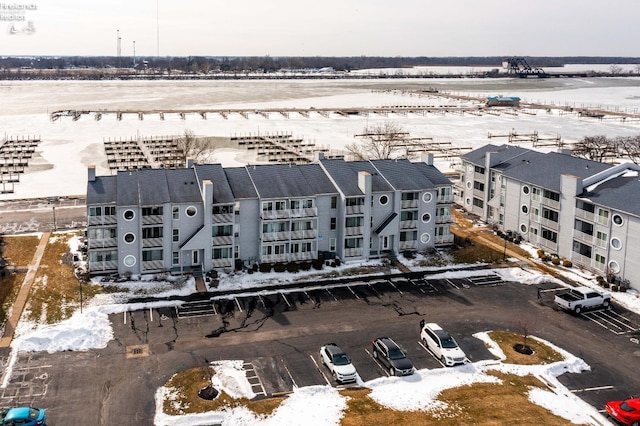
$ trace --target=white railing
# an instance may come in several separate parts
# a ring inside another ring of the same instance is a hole
[[[215,237],[212,237],[212,245],[215,246],[219,246],[223,245],[228,246],[233,244],[233,237],[231,236],[219,236]]]
[[[142,216],[142,223],[143,225],[154,224],[159,224],[163,222],[163,216],[159,215],[149,215],[147,216]]]
[[[362,256],[363,252],[363,249],[361,248],[348,248],[350,249],[345,249],[345,257],[351,257]]]
[[[558,229],[558,222],[557,222],[547,219],[540,217],[539,223],[551,229],[556,230]]]
[[[317,236],[317,230],[312,229],[312,230],[291,231],[291,239],[315,239]]]
[[[212,222],[215,223],[232,223],[233,221],[233,214],[229,213],[225,213],[223,214],[213,214],[212,217]]]
[[[417,228],[417,221],[415,220],[407,220],[403,221],[400,221],[400,228],[403,229],[413,229]]]
[[[89,262],[89,271],[93,272],[102,271],[104,272],[109,271],[117,271],[118,268],[117,261],[99,261],[95,262]]]
[[[561,204],[557,201],[544,197],[542,197],[542,205],[543,205],[556,209],[556,210],[559,209],[560,205]]]
[[[261,215],[262,219],[270,220],[274,219],[278,219],[289,218],[290,214],[290,210],[263,210]]]
[[[104,216],[89,216],[88,219],[88,224],[91,225],[104,225],[113,224],[117,223],[117,217],[114,215],[108,215]]]
[[[416,199],[412,200],[402,200],[401,203],[401,207],[402,209],[417,208],[418,206],[418,200],[414,200]]]
[[[317,209],[318,208],[315,207],[311,208],[306,208],[302,209],[290,210],[291,217],[313,217],[317,216]]]
[[[88,241],[89,245],[89,249],[98,248],[113,247],[117,246],[117,239],[115,238],[107,238],[103,239],[89,239]]]
[[[593,212],[589,212],[578,208],[576,209],[575,210],[575,215],[576,217],[581,219],[585,219],[591,222],[594,222],[595,218],[595,216]]]
[[[288,254],[274,254],[270,255],[262,255],[261,257],[261,261],[264,262],[284,262],[288,261]]]
[[[452,222],[452,215],[436,215],[435,222],[439,224],[444,223],[448,223]]]
[[[598,224],[607,226],[608,224],[608,217],[604,217],[599,215],[596,217],[596,221]]]
[[[353,227],[346,227],[345,230],[345,234],[349,236],[358,235],[362,235],[363,233],[363,227],[361,226],[357,226]]]
[[[158,270],[163,269],[164,265],[162,260],[157,260],[155,261],[144,261],[142,262],[143,270],[147,271]]]
[[[233,259],[231,258],[224,258],[220,259],[212,259],[212,265],[214,268],[231,267],[233,264]]]
[[[278,241],[289,240],[290,236],[289,232],[288,231],[285,231],[281,232],[277,232],[263,233],[262,236],[262,241],[269,242],[274,241]]]
[[[162,247],[163,245],[163,238],[144,238],[143,241],[143,247]]]
[[[441,244],[449,244],[453,243],[454,239],[454,234],[450,234],[448,235],[440,236],[436,236],[434,239],[434,244],[438,245]]]
[[[417,249],[417,241],[415,240],[413,241],[400,241],[399,244],[399,249],[402,250],[408,250]]]
[[[592,259],[586,256],[580,254],[576,252],[572,252],[571,259],[572,263],[576,264],[577,265],[589,268],[593,267],[592,266]]]
[[[292,262],[293,261],[312,260],[316,258],[316,256],[315,252],[295,252],[297,253],[292,253],[290,254]]]
[[[356,214],[360,214],[364,213],[364,205],[358,205],[354,206],[346,206],[346,213],[347,215]]]
[[[439,195],[437,198],[437,203],[453,203],[454,199],[454,195],[452,194],[448,195]]]
[[[594,241],[594,236],[577,230],[574,230],[574,237],[578,240],[582,242],[588,243],[589,245],[593,245]]]

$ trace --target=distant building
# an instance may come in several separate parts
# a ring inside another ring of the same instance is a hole
[[[453,197],[451,181],[433,166],[433,156],[427,155],[424,162],[413,163],[407,160],[380,160],[349,162],[325,159],[306,165],[265,165],[225,168],[218,164],[196,165],[187,168],[123,171],[111,176],[96,176],[94,167],[89,167],[87,192],[88,238],[88,263],[91,274],[124,273],[140,274],[170,271],[175,273],[238,269],[258,263],[295,262],[338,257],[344,261],[361,260],[380,257],[389,252],[415,252],[452,244],[453,236],[449,230]]]
[[[486,106],[499,106],[518,107],[520,104],[521,98],[517,97],[495,96],[491,97],[487,97]]]
[[[517,233],[525,240],[551,254],[557,255],[603,276],[610,275],[640,290],[640,198],[636,196],[640,191],[639,166],[628,162],[615,166],[572,156],[568,153],[543,153],[515,146],[490,144],[462,155],[462,180],[457,189],[458,202],[469,212],[476,214],[484,221],[497,227],[504,232],[509,231]]]

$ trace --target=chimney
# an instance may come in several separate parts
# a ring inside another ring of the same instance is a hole
[[[194,159],[189,157],[186,160],[186,168],[191,169],[189,168],[193,168],[194,164]]]
[[[320,160],[324,160],[325,158],[325,156],[323,152],[316,152],[315,155],[315,162],[319,162]]]
[[[94,182],[96,178],[96,166],[94,165],[89,165],[88,168],[88,181],[90,182]]]
[[[361,191],[366,195],[370,195],[372,190],[372,178],[371,174],[365,171],[360,171],[358,174],[358,186]]]
[[[427,152],[422,152],[421,155],[421,161],[425,163],[430,166],[433,166],[433,163],[434,157],[433,153]]]
[[[202,183],[202,193],[204,205],[210,207],[213,203],[213,184],[211,180],[203,180]]]

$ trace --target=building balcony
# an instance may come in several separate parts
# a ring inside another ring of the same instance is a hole
[[[345,257],[359,257],[363,255],[363,248],[349,248],[344,250]]]
[[[540,217],[539,223],[544,226],[550,229],[554,230],[558,230],[558,222],[557,222],[547,219]]]
[[[291,231],[291,238],[292,240],[307,239],[316,239],[317,237],[317,230],[313,229],[311,230]]]
[[[418,207],[418,200],[402,200],[401,203],[401,208],[404,209],[414,209]]]
[[[308,251],[310,252],[301,252],[291,253],[290,256],[291,261],[299,261],[312,260],[316,258],[317,258],[317,253],[312,251]]]
[[[417,221],[415,220],[407,220],[403,221],[400,221],[400,228],[403,229],[416,229],[417,227]]]
[[[345,230],[345,235],[349,236],[358,235],[362,235],[363,233],[363,229],[365,229],[361,226],[357,226],[355,227],[346,227]]]
[[[105,216],[89,216],[88,219],[88,224],[89,226],[96,225],[112,225],[117,223],[117,216],[113,215],[109,215]]]
[[[578,266],[580,266],[588,268],[592,268],[593,264],[595,263],[592,258],[582,255],[576,252],[572,252],[571,255],[571,259],[572,263]]]
[[[287,254],[273,254],[271,255],[262,255],[261,258],[261,262],[267,262],[271,263],[278,262],[287,262],[288,260],[289,255]]]
[[[472,192],[474,197],[484,200],[485,194],[485,192],[481,190],[477,189],[474,188]]]
[[[589,222],[593,222],[595,221],[595,217],[594,213],[590,212],[580,209],[575,209],[575,216],[578,218],[589,221]]]
[[[346,206],[346,210],[345,210],[347,215],[359,214],[363,214],[364,212],[364,205],[357,205],[355,206]]]
[[[281,241],[285,241],[289,240],[291,234],[287,231],[282,231],[284,232],[279,232],[263,233],[262,236],[262,241],[264,242]]]
[[[231,213],[225,213],[223,214],[212,214],[212,223],[220,224],[221,223],[233,223],[233,216],[235,216]]]
[[[148,247],[162,247],[163,245],[163,238],[145,238],[141,241],[143,242],[143,247],[147,248]]]
[[[142,262],[142,266],[144,271],[156,271],[160,270],[164,268],[164,265],[162,260],[157,260],[153,261],[144,261]]]
[[[147,216],[142,216],[142,224],[144,225],[155,224],[159,224],[163,223],[163,216],[161,215],[149,215]]]
[[[452,244],[454,241],[454,234],[448,234],[450,235],[436,236],[434,239],[434,243],[435,245],[439,245]]]
[[[212,266],[215,268],[224,268],[233,266],[234,260],[233,258],[223,258],[219,259],[212,259]]]
[[[309,217],[316,217],[317,215],[317,209],[318,208],[315,207],[311,208],[307,208],[294,210],[290,210],[290,215],[292,218]]]
[[[91,249],[102,248],[111,247],[115,247],[119,244],[116,238],[107,238],[105,239],[89,239],[88,242],[88,248]]]
[[[290,211],[288,210],[263,210],[261,216],[262,219],[265,220],[286,219],[290,217]]]
[[[436,202],[442,204],[449,204],[454,202],[454,195],[452,194],[448,195],[439,195]]]
[[[574,238],[579,241],[585,243],[589,245],[593,245],[594,243],[594,236],[577,230],[574,230]]]
[[[118,265],[117,261],[99,261],[97,262],[89,262],[89,270],[91,273],[104,272],[116,272],[118,269]]]
[[[542,197],[541,200],[541,204],[545,206],[547,206],[556,210],[558,210],[560,207],[560,203],[557,201],[544,197]]]
[[[212,237],[212,245],[215,246],[229,246],[233,244],[233,236],[215,236],[217,237]]]
[[[435,219],[435,223],[441,224],[446,223],[452,223],[452,215],[436,215]]]
[[[414,241],[400,241],[399,244],[399,250],[416,250],[417,248],[417,240],[412,240]]]

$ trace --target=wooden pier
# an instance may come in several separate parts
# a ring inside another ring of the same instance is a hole
[[[32,157],[36,148],[41,141],[40,136],[23,136],[19,137],[5,137],[0,144],[0,193],[14,193],[14,184],[19,182],[20,178],[20,174],[24,173],[29,164],[29,161]]]
[[[178,144],[179,135],[175,137],[160,137],[117,139],[109,139],[103,140],[104,149],[107,156],[107,161],[109,168],[112,172],[123,170],[133,170],[149,168],[169,168],[180,167],[184,165],[184,155]]]

